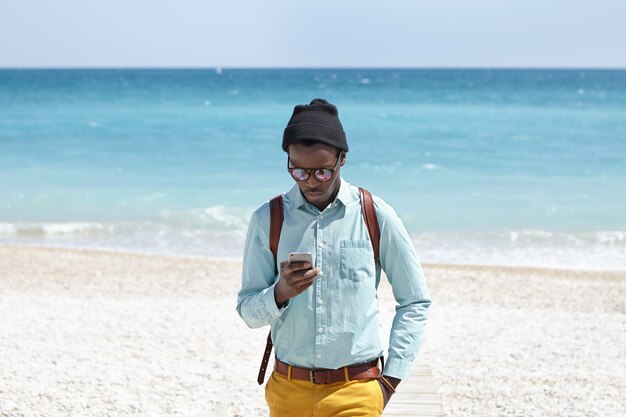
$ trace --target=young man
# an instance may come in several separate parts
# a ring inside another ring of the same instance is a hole
[[[402,378],[406,378],[422,340],[430,299],[419,261],[407,232],[394,210],[380,198],[372,196],[379,228],[379,263],[375,260],[372,241],[362,213],[359,189],[341,178],[340,171],[346,162],[347,140],[335,106],[322,99],[313,99],[309,105],[296,105],[283,136],[282,148],[287,154],[288,170],[296,183],[289,192],[282,194],[283,220],[275,263],[270,244],[270,203],[264,203],[251,216],[244,252],[241,290],[238,295],[237,311],[249,327],[256,328],[270,324],[275,353],[274,369],[265,387],[265,394],[271,417],[340,416],[379,416]],[[379,312],[376,294],[382,267],[391,283],[397,304],[390,336],[390,347],[382,370],[377,365],[383,351],[379,333]],[[307,262],[287,263],[289,252],[312,252],[312,266]]]

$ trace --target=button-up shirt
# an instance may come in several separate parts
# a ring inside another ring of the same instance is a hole
[[[408,376],[412,363],[421,343],[431,301],[420,264],[410,237],[394,209],[377,196],[373,196],[380,233],[380,263],[376,263],[368,231],[362,215],[358,188],[351,185],[342,178],[339,191],[334,201],[321,211],[307,201],[297,185],[283,195],[284,218],[275,264],[269,241],[270,217],[269,202],[264,203],[253,212],[250,220],[244,251],[241,289],[238,295],[237,311],[249,327],[256,328],[270,324],[276,357],[283,362],[299,367],[337,369],[343,366],[371,361],[384,354],[381,341],[377,292],[382,266],[392,287],[397,306],[390,334],[388,353],[383,374],[401,379]],[[287,260],[289,252],[312,252],[314,266],[321,271],[310,287],[278,308],[274,296],[274,287],[280,278],[279,267],[281,261]]]

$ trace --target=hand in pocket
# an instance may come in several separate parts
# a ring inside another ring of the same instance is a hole
[[[387,388],[384,383],[379,380],[381,379],[377,379],[377,381],[379,385],[383,395],[383,404],[384,402],[383,409],[384,409],[389,401],[390,397],[391,397],[392,393],[388,392]]]

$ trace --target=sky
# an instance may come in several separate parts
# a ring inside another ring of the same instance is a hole
[[[0,0],[0,68],[115,67],[265,67],[269,68],[364,67],[451,67],[622,68],[626,68],[626,0],[388,0],[323,0],[307,1],[285,0],[109,0],[99,2],[84,0]]]

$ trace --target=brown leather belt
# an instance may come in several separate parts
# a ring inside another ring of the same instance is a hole
[[[313,369],[291,366],[275,358],[274,369],[279,374],[289,377],[289,368],[291,368],[291,378],[294,379],[310,381],[315,384],[328,384],[341,381],[348,381],[352,380],[377,378],[380,372],[378,366],[378,359],[373,361],[361,364],[343,367],[336,370],[330,369]],[[346,377],[346,368],[347,370],[347,380]]]

